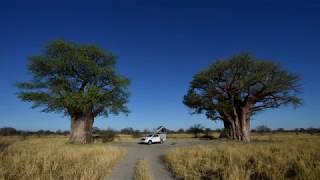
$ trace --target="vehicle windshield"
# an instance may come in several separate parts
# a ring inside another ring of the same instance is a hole
[[[152,135],[148,135],[147,137],[152,137]]]

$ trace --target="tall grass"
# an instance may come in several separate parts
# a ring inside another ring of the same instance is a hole
[[[295,137],[291,135],[283,137],[270,137],[276,139],[269,142],[265,141],[248,144],[230,142],[226,142],[215,145],[201,146],[173,149],[166,153],[165,159],[172,171],[179,177],[185,179],[228,179],[232,180],[261,179],[272,179],[276,180],[289,179],[302,179],[315,180],[320,178],[320,136],[306,136],[306,135]]]
[[[12,136],[8,137],[0,136],[0,154],[3,150],[4,151],[12,144],[13,144],[21,139],[22,141],[22,139],[17,136]]]
[[[139,160],[138,160],[135,166],[134,173],[134,178],[132,179],[137,180],[152,180],[153,178],[151,174],[151,172],[149,166],[149,165],[146,160],[142,159],[141,159]]]
[[[0,179],[6,179],[10,180],[21,179],[31,180],[50,179],[104,179],[111,173],[112,168],[124,153],[121,149],[114,147],[99,145],[77,145],[67,144],[65,138],[29,138],[22,141],[15,141],[0,152]],[[2,138],[1,142],[9,141]]]

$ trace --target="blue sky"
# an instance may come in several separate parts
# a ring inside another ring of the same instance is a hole
[[[182,104],[182,98],[186,91],[193,74],[206,67],[218,58],[226,58],[243,51],[250,52],[256,57],[281,63],[285,68],[301,75],[303,79],[302,83],[304,105],[297,109],[286,107],[275,110],[270,110],[253,117],[253,127],[263,124],[273,128],[320,127],[319,115],[319,97],[320,87],[319,83],[320,51],[320,3],[313,1],[199,1],[174,1],[170,0],[162,1],[54,1],[27,1],[29,2],[11,0],[6,2],[2,1],[0,10],[0,126],[11,126],[16,128],[33,130],[42,129],[69,129],[70,125],[68,117],[64,117],[60,114],[49,114],[41,113],[39,109],[31,109],[29,103],[20,102],[14,94],[18,91],[14,86],[14,82],[27,80],[31,77],[26,70],[27,57],[41,53],[43,47],[48,41],[59,38],[80,43],[86,43],[95,44],[115,53],[118,57],[117,67],[120,72],[130,78],[132,82],[130,88],[131,94],[129,106],[131,113],[127,117],[122,115],[96,119],[95,126],[102,128],[117,128],[132,127],[141,129],[146,128],[152,128],[163,125],[173,129],[186,128],[196,123],[200,123],[207,127],[214,128],[220,128],[222,124],[210,121],[201,115],[190,115],[190,111]]]

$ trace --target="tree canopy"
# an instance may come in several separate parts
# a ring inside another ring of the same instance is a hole
[[[232,123],[239,121],[241,126],[245,126],[245,121],[249,121],[251,116],[268,108],[277,108],[283,105],[287,105],[291,104],[297,106],[301,104],[301,100],[297,95],[300,89],[299,82],[299,76],[285,70],[278,64],[268,61],[258,59],[246,53],[243,53],[226,60],[218,60],[206,69],[201,71],[194,76],[187,93],[184,97],[183,103],[192,109],[194,113],[205,113],[208,118],[214,120],[221,120]],[[238,126],[235,123],[230,125]]]
[[[24,101],[28,101],[33,102],[33,108],[40,107],[46,112],[63,112],[68,115],[77,114],[82,114],[88,112],[92,112],[94,116],[105,115],[112,113],[116,114],[120,112],[129,113],[128,109],[126,105],[129,95],[128,90],[129,80],[123,76],[119,75],[115,70],[116,57],[111,53],[104,50],[93,45],[80,45],[62,40],[56,40],[49,43],[45,48],[43,54],[29,57],[28,70],[32,76],[32,80],[16,84],[22,90],[18,93],[18,97]]]
[[[270,108],[276,108],[282,105],[292,104],[296,106],[301,104],[302,102],[300,98],[296,96],[299,91],[299,76],[295,74],[286,71],[278,64],[268,61],[258,60],[248,54],[244,53],[233,57],[229,60],[219,60],[207,69],[200,72],[193,77],[188,93],[184,97],[184,104],[195,110],[194,113],[206,113],[207,117],[213,120],[222,119],[224,115],[231,114],[233,113],[233,108],[237,105],[242,106],[250,102],[254,103],[255,105],[251,107],[252,112],[255,113]]]

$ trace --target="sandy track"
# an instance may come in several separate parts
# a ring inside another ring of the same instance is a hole
[[[178,140],[172,139],[163,144],[157,144],[149,145],[139,144],[136,142],[124,142],[111,144],[113,145],[121,147],[126,149],[127,153],[125,157],[121,161],[115,168],[112,174],[109,179],[114,180],[129,180],[133,178],[134,172],[134,167],[137,160],[141,159],[145,159],[149,163],[151,172],[155,180],[166,180],[175,179],[171,173],[169,172],[162,159],[166,151],[171,148],[196,145],[217,143],[214,141],[209,141],[193,139],[183,140]]]

